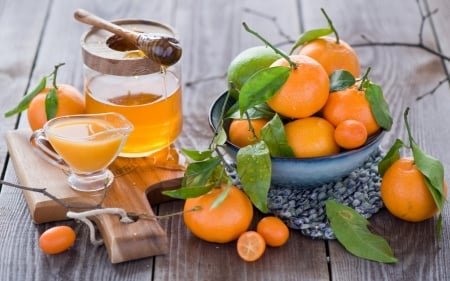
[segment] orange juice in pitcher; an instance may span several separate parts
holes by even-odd
[[[82,42],[84,65],[86,108],[87,113],[117,112],[123,115],[133,124],[134,128],[122,150],[119,156],[130,157],[140,157],[149,155],[167,147],[175,141],[181,132],[182,126],[181,69],[179,62],[167,67],[162,66],[139,52],[136,48],[117,36],[103,30],[94,29],[84,35]],[[174,36],[172,30],[167,26],[152,22],[136,20],[115,21],[115,23],[131,30],[146,32],[152,32]]]

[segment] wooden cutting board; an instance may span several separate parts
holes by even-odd
[[[167,150],[147,157],[139,158],[119,158],[109,167],[116,176],[112,185],[107,189],[105,198],[104,191],[92,192],[79,192],[70,188],[67,183],[67,176],[64,171],[50,164],[35,153],[29,142],[30,131],[15,130],[7,132],[6,136],[8,148],[16,173],[21,184],[28,187],[45,188],[51,194],[63,201],[72,204],[89,204],[94,205],[104,199],[101,206],[105,208],[111,207],[122,208],[126,211],[141,214],[154,215],[150,204],[157,204],[171,199],[160,194],[162,190],[180,188],[185,166],[180,156],[175,152],[175,161],[167,161]],[[168,252],[168,240],[166,234],[156,219],[139,219],[135,222],[128,224],[121,223],[117,215],[103,214],[93,218],[105,243],[106,248],[112,263],[117,263],[152,256],[164,254]],[[54,222],[68,219],[66,215],[68,209],[41,193],[23,190],[24,196],[28,205],[32,219],[35,223]],[[72,209],[71,211],[77,212],[84,211],[79,209]]]

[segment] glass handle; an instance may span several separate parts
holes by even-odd
[[[64,170],[69,172],[69,167],[59,154],[55,152],[55,151],[46,137],[43,128],[38,130],[34,131],[30,138],[30,142],[33,149],[41,158],[45,160],[51,164]]]

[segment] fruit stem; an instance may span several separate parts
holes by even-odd
[[[296,69],[297,68],[297,64],[290,59],[288,55],[281,51],[277,48],[275,47],[269,42],[259,34],[248,27],[248,25],[244,22],[242,23],[246,31],[254,35],[262,41],[269,47],[272,49],[278,54],[288,61],[289,64],[292,69]]]
[[[332,30],[335,35],[336,39],[336,44],[340,44],[340,40],[339,35],[333,24],[332,20],[330,18],[327,14],[325,10],[322,7],[321,10],[327,21],[329,25],[329,26]]]
[[[52,77],[53,83],[52,81],[53,88],[58,89],[56,81],[58,70],[59,68],[65,64],[66,63],[61,63],[56,65],[55,64],[53,72],[48,75],[49,78]]]
[[[360,86],[359,84],[358,90],[361,91],[363,90],[364,85],[368,80],[368,76],[371,70],[371,67],[368,67],[366,71],[361,79]]]
[[[408,120],[408,116],[407,118],[410,109],[408,106],[405,110],[404,114],[404,118],[405,126],[407,131],[409,142],[409,147],[413,147],[413,145],[415,142],[415,140],[413,139],[411,131]]]

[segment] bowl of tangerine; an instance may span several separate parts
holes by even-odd
[[[258,142],[265,142],[270,152],[272,185],[306,188],[316,187],[343,178],[362,165],[378,148],[386,131],[390,129],[392,121],[387,105],[380,87],[372,83],[368,78],[369,69],[362,78],[354,78],[359,76],[359,62],[356,60],[357,67],[335,66],[331,70],[315,59],[305,54],[297,54],[286,56],[275,55],[264,45],[245,50],[232,61],[228,70],[228,81],[231,81],[229,89],[220,95],[212,104],[209,111],[209,124],[216,133],[222,127],[227,137],[224,148],[235,158],[240,149]]]

